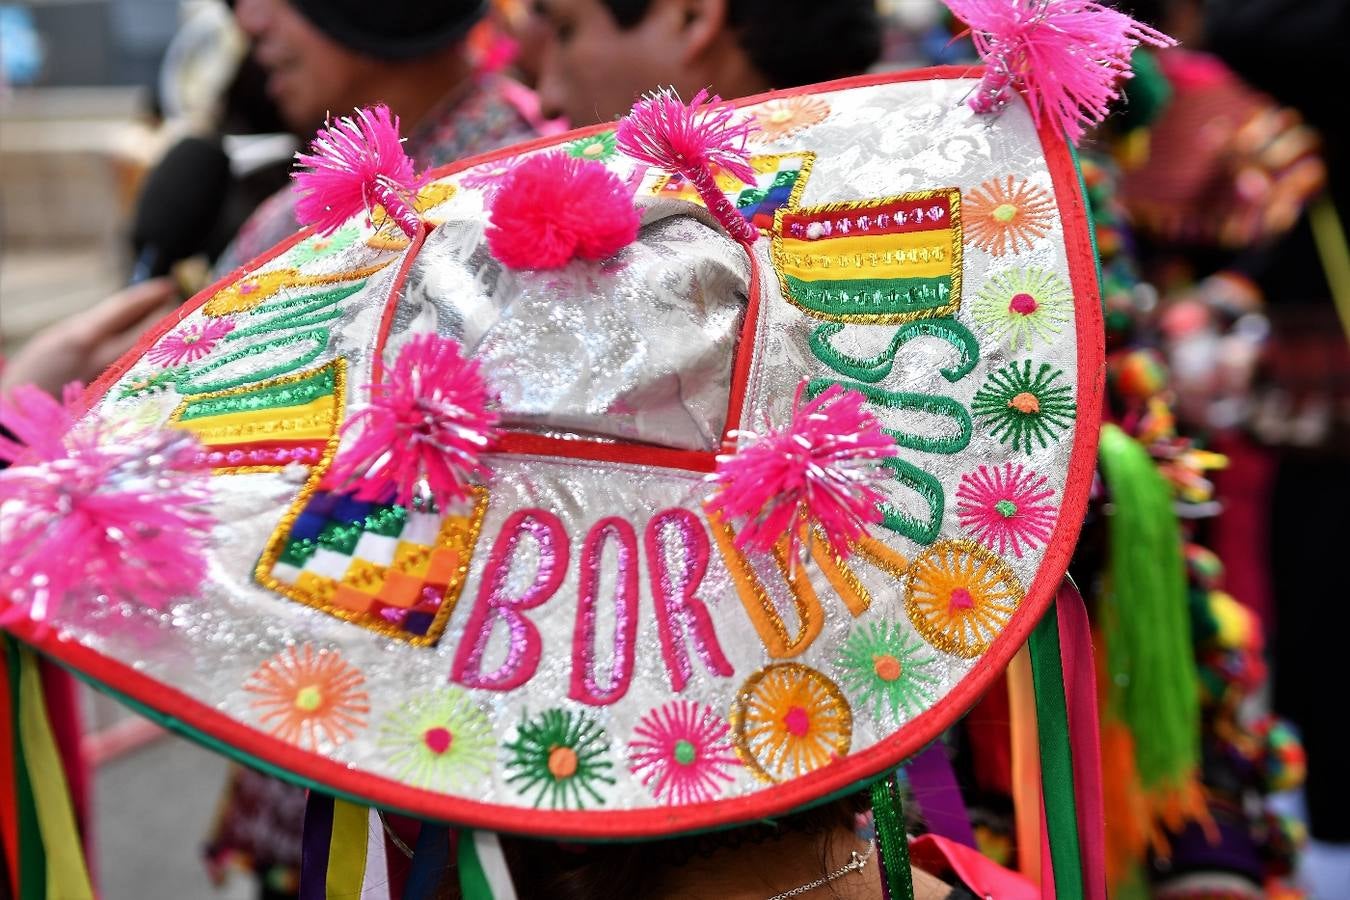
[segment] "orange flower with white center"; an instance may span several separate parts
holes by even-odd
[[[823,122],[831,113],[830,105],[820,98],[807,96],[795,96],[772,101],[761,106],[754,113],[758,130],[754,137],[756,141],[766,143],[791,136]]]
[[[354,736],[355,730],[366,726],[365,716],[370,710],[367,693],[359,689],[365,680],[361,672],[346,662],[337,651],[325,650],[315,651],[311,644],[306,643],[299,650],[292,646],[263,663],[253,674],[243,688],[260,696],[251,703],[254,708],[262,710],[260,723],[269,727],[272,736],[315,750],[322,741],[338,745]]]

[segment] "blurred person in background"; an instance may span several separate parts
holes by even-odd
[[[538,66],[538,92],[545,115],[566,117],[575,127],[611,120],[628,113],[637,98],[660,87],[673,86],[686,100],[705,87],[727,100],[866,72],[879,59],[882,29],[873,0],[836,0],[827,4],[806,0],[535,0],[533,10],[547,32]]]

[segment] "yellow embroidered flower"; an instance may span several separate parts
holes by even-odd
[[[851,743],[852,715],[848,702],[836,684],[820,672],[799,663],[777,663],[769,666],[752,675],[737,694],[730,716],[735,747],[747,766],[760,777],[769,781],[798,776],[823,766],[847,753]]]
[[[1012,570],[990,551],[970,540],[944,540],[935,544],[916,559],[910,570],[905,589],[906,610],[914,627],[929,643],[949,653],[966,658],[974,658],[984,653],[1010,620],[1023,598],[1023,589]]]

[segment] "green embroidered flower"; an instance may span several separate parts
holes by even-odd
[[[290,262],[295,266],[301,266],[335,254],[351,246],[360,237],[360,232],[356,225],[348,224],[329,235],[313,235],[303,241],[292,250]]]
[[[856,707],[871,707],[873,717],[878,720],[887,713],[891,721],[898,724],[902,716],[911,717],[918,715],[934,701],[938,677],[932,670],[936,657],[924,651],[926,645],[897,622],[874,621],[865,627],[858,627],[851,633],[840,651],[836,663],[842,671],[841,685],[855,697]]]
[[[1064,373],[1047,363],[1041,364],[1033,377],[1031,360],[1010,364],[992,374],[974,397],[972,411],[982,426],[992,425],[991,435],[1014,449],[1029,453],[1034,450],[1033,443],[1043,448],[1061,436],[1075,418],[1076,408],[1070,384],[1057,383]]]
[[[606,160],[616,153],[616,136],[614,130],[609,130],[575,140],[566,145],[566,152],[571,156],[577,158],[596,161]]]
[[[169,389],[183,372],[183,368],[172,368],[131,378],[120,387],[119,398],[129,398],[152,394]]]
[[[477,780],[490,773],[494,744],[488,719],[461,689],[450,687],[416,697],[391,714],[381,726],[377,744],[388,753],[387,762],[402,780],[415,785],[440,789]]]
[[[519,726],[516,740],[505,745],[508,752],[506,782],[516,787],[521,793],[529,796],[536,807],[546,800],[551,807],[582,808],[588,798],[597,804],[605,802],[595,786],[601,783],[613,785],[616,780],[607,773],[613,765],[606,757],[611,745],[602,728],[587,716],[562,709],[551,709]]]

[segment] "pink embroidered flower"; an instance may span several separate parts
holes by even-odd
[[[187,326],[166,336],[146,354],[149,359],[163,367],[168,368],[196,361],[210,354],[218,343],[236,327],[232,321],[221,319],[211,319],[198,324]]]
[[[740,764],[729,739],[729,725],[710,708],[688,700],[676,700],[649,712],[634,729],[635,739],[629,743],[630,769],[658,800],[670,804],[687,804],[714,799],[734,777],[726,771]]]
[[[522,158],[518,153],[472,167],[464,173],[459,182],[464,187],[478,189],[484,192],[486,200],[490,200],[500,186],[502,180],[506,178],[520,162]]]
[[[991,470],[984,466],[963,476],[957,494],[959,502],[957,512],[960,524],[984,545],[1004,556],[1010,549],[1019,559],[1023,554],[1023,545],[1032,550],[1048,541],[1056,514],[1056,507],[1044,501],[1054,495],[1054,490],[1045,486],[1048,479],[1018,464],[1006,463],[1003,468]]]

